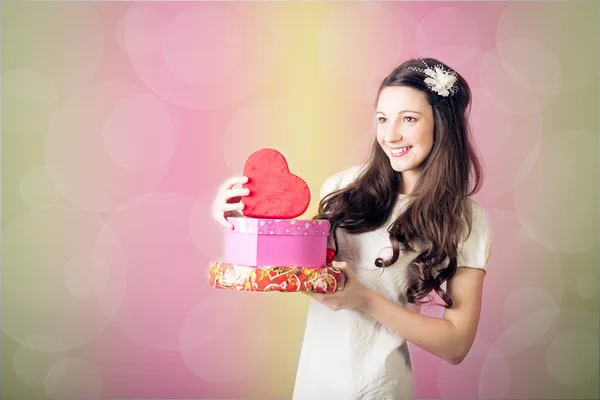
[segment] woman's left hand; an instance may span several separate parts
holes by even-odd
[[[343,289],[332,293],[320,293],[304,292],[309,296],[331,309],[335,311],[343,309],[350,309],[361,310],[365,309],[375,292],[361,283],[353,270],[348,266],[346,262],[339,262],[333,261],[333,266],[341,269],[345,276],[345,284]]]

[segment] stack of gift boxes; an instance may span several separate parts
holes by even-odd
[[[300,291],[328,293],[343,289],[345,280],[342,270],[331,265],[333,257],[332,250],[328,249],[329,225],[328,220],[314,220],[294,219],[307,209],[310,198],[310,193],[304,181],[290,173],[283,155],[272,149],[262,149],[249,156],[243,174],[249,178],[246,185],[250,190],[250,195],[243,199],[245,205],[243,217],[227,217],[234,230],[225,230],[224,253],[223,261],[210,262],[209,285],[214,288],[242,291],[264,291],[295,292]]]

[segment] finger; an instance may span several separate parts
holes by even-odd
[[[249,189],[245,188],[242,188],[238,189],[229,189],[224,191],[224,199],[229,200],[236,197],[240,197],[249,195]]]
[[[311,292],[305,292],[306,294],[315,300],[322,303],[324,299],[322,294],[321,293]]]
[[[221,207],[223,212],[232,211],[239,211],[243,210],[245,206],[244,203],[239,202],[237,203],[227,203]]]
[[[232,224],[225,218],[223,214],[219,214],[219,215],[215,217],[215,220],[226,229],[231,230],[235,229],[234,228]]]
[[[332,264],[335,267],[342,269],[346,269],[347,267],[347,263],[345,262],[333,261]]]
[[[313,293],[313,297],[323,303],[334,301],[338,301],[340,298],[340,294],[338,294],[339,290],[335,292],[329,292],[325,293],[321,292],[311,292]]]
[[[240,176],[236,177],[233,177],[228,179],[223,183],[222,188],[226,190],[226,189],[230,189],[234,186],[240,184],[244,184],[248,182],[248,177],[244,176]]]
[[[356,275],[354,271],[350,267],[346,265],[342,265],[342,266],[338,268],[341,270],[343,275],[344,275],[345,281],[344,288],[348,286],[350,282],[354,280]]]

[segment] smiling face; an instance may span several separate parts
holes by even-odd
[[[404,184],[403,193],[409,193],[421,172],[422,164],[429,154],[433,146],[434,128],[434,121],[433,110],[427,101],[426,94],[416,89],[403,86],[387,86],[381,92],[378,99],[376,113],[377,138],[378,142],[390,160],[391,165],[394,170],[402,173]]]

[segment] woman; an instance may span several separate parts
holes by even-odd
[[[469,86],[461,76],[436,59],[410,59],[398,67],[382,82],[376,100],[376,134],[370,159],[365,165],[353,167],[327,179],[322,187],[318,218],[327,218],[331,225],[331,241],[336,250],[334,265],[342,268],[347,278],[345,289],[332,294],[308,294],[312,297],[294,390],[294,400],[412,399],[412,376],[407,341],[453,364],[459,364],[470,350],[478,328],[485,271],[491,252],[491,236],[484,211],[470,197],[481,187],[481,172],[468,127],[468,115],[471,98]],[[249,194],[245,189],[232,189],[233,185],[246,182],[244,177],[230,180],[221,189],[213,206],[214,218],[228,227],[223,214],[242,210],[241,203],[228,203],[237,197]],[[443,318],[420,315],[420,306],[430,300],[432,293],[437,293],[445,306]]]

